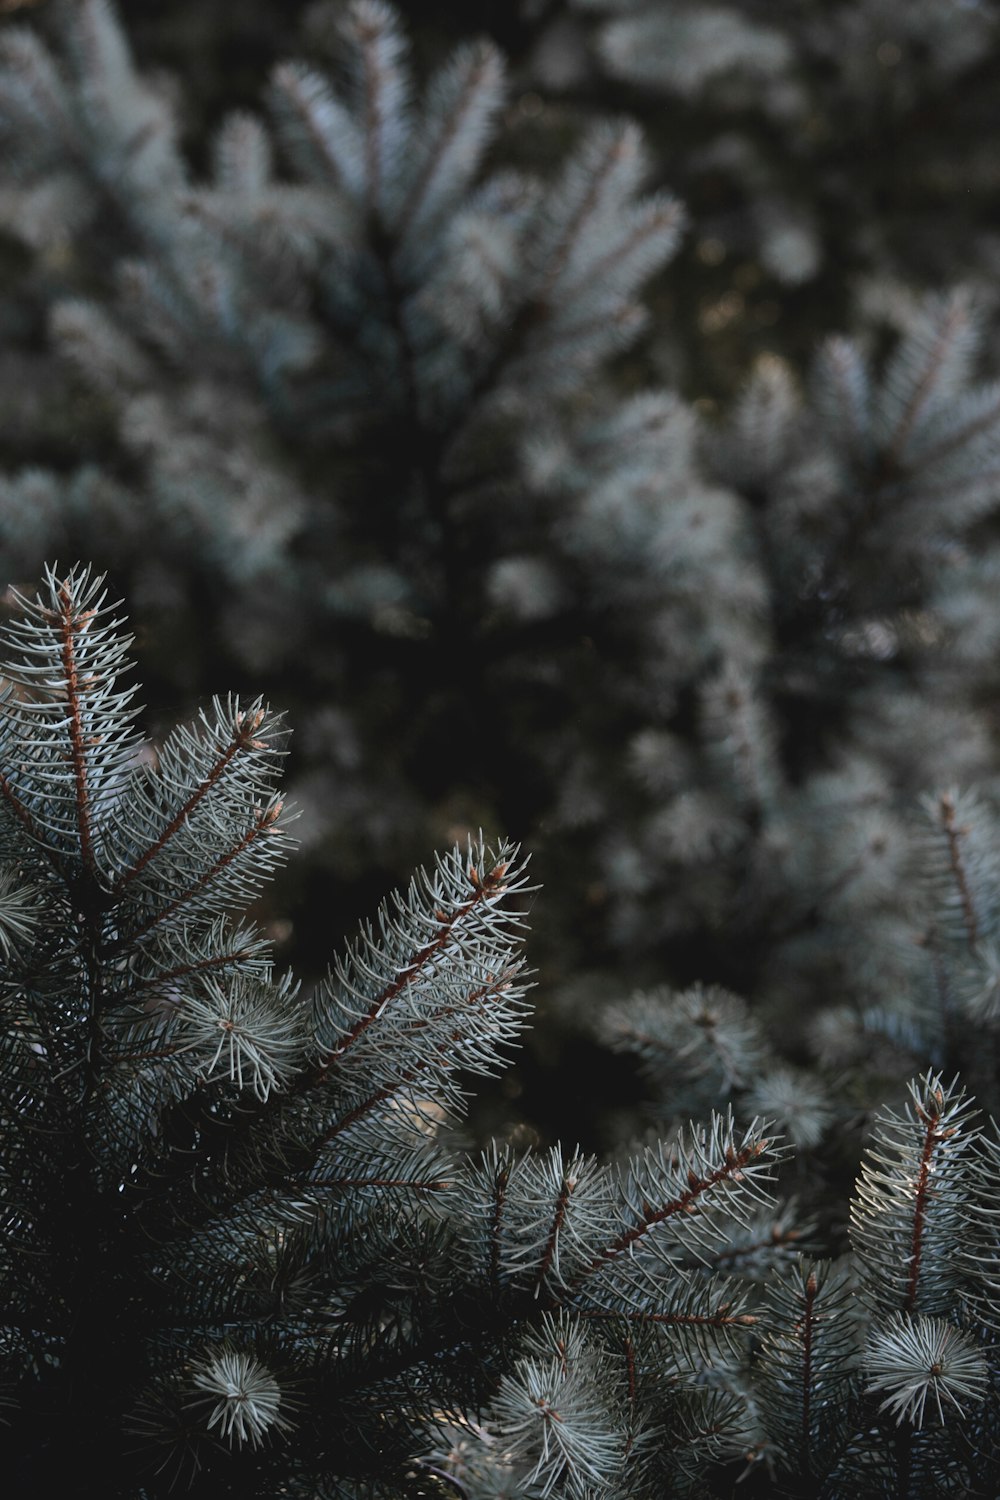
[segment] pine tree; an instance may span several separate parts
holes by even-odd
[[[996,1173],[1000,1136],[983,1130],[961,1088],[930,1074],[912,1085],[909,1107],[880,1114],[851,1212],[852,1253],[833,1269],[796,1254],[814,1232],[777,1206],[768,1187],[785,1154],[761,1121],[739,1128],[730,1109],[609,1163],[559,1148],[524,1155],[498,1142],[476,1157],[453,1139],[468,1076],[496,1070],[526,1021],[526,974],[518,952],[526,869],[512,846],[458,848],[388,901],[309,996],[275,965],[245,910],[284,855],[288,817],[276,786],[284,730],[261,702],[218,701],[156,748],[139,736],[122,623],[89,569],[49,574],[6,631],[2,746],[3,1132],[2,1364],[7,1468],[25,1493],[71,1485],[78,1495],[234,1494],[624,1496],[721,1493],[729,1459],[742,1450],[783,1494],[983,1495],[999,1470],[995,1327],[1000,1311]],[[721,1082],[678,1029],[673,1073],[725,1095],[753,1056],[752,1029],[730,999],[707,996],[678,1005],[678,1020],[696,1028],[714,1004],[719,1022],[702,1030]]]
[[[632,895],[634,921],[650,924],[663,882],[687,876],[686,900],[706,904],[729,860],[734,881],[714,920],[734,958],[715,969],[724,990],[652,985],[600,1022],[605,1041],[643,1057],[659,1088],[672,1088],[671,1069],[706,1042],[729,1053],[697,1055],[713,1100],[721,1078],[808,1147],[831,1125],[829,1084],[839,1092],[841,1121],[884,1100],[887,1083],[927,1064],[966,1075],[991,1109],[998,1107],[994,989],[997,906],[995,746],[991,716],[981,697],[992,673],[981,654],[996,615],[992,592],[996,389],[969,380],[978,336],[974,301],[961,291],[916,306],[906,334],[879,375],[856,343],[834,338],[819,352],[808,396],[797,391],[779,365],[761,368],[716,445],[713,462],[759,506],[761,545],[772,583],[773,637],[755,664],[727,667],[703,685],[703,754],[655,819],[635,824],[647,888]],[[778,1036],[784,1053],[759,1070]],[[700,858],[706,893],[690,880]],[[809,737],[793,738],[795,720],[809,724]],[[819,1066],[827,1081],[800,1068],[805,1059]]]
[[[463,1159],[448,1139],[469,1074],[493,1072],[525,1021],[525,973],[517,951],[524,869],[512,847],[456,849],[385,904],[309,997],[282,974],[244,910],[285,853],[287,816],[276,787],[283,728],[260,702],[218,701],[154,750],[138,736],[121,622],[88,569],[49,575],[8,631],[2,750],[4,999],[3,1373],[8,1403],[7,1466],[25,1493],[73,1484],[75,1494],[440,1494],[433,1457],[445,1427],[473,1433],[487,1405],[501,1465],[528,1494],[629,1491],[660,1483],[713,1404],[689,1372],[750,1325],[738,1288],[689,1271],[721,1243],[727,1222],[766,1204],[776,1151],[757,1127],[744,1132],[720,1115],[672,1148],[645,1149],[623,1172],[557,1149],[529,1158],[495,1146],[479,1161]],[[653,1417],[668,1394],[679,1403],[678,1429],[655,1442]],[[715,1444],[736,1422],[730,1401]]]
[[[650,379],[654,367],[679,370],[676,327],[645,309],[637,296],[674,252],[685,215],[662,185],[664,142],[586,104],[571,130],[563,115],[525,142],[522,110],[505,104],[505,61],[491,42],[465,43],[419,89],[399,17],[381,2],[311,10],[306,36],[318,63],[278,63],[266,99],[272,121],[240,111],[220,125],[205,176],[186,163],[163,81],[140,74],[105,0],[84,0],[44,44],[37,30],[7,26],[0,95],[8,159],[4,225],[23,247],[17,288],[61,358],[45,365],[47,405],[78,427],[83,418],[65,394],[68,362],[97,433],[48,469],[37,460],[60,445],[28,422],[0,499],[6,577],[30,579],[53,552],[100,556],[149,620],[150,658],[160,700],[199,695],[234,677],[297,709],[296,795],[308,809],[308,852],[341,907],[454,827],[503,822],[531,840],[552,894],[546,933],[554,967],[573,979],[627,961],[637,983],[705,981],[745,994],[783,1030],[803,983],[823,1003],[870,1013],[915,984],[905,891],[919,855],[911,814],[919,796],[958,784],[990,792],[995,740],[987,707],[994,647],[996,394],[981,357],[989,310],[967,286],[928,298],[869,286],[861,334],[827,338],[806,374],[772,352],[719,422]],[[687,16],[711,33],[691,98],[708,106],[755,57],[738,39],[771,27],[764,91],[834,51],[835,31],[875,12],[860,3],[802,23],[737,7]],[[942,74],[923,68],[940,6],[917,16],[905,67],[925,82],[964,79],[990,44],[985,6]],[[492,725],[466,758],[453,753],[455,718]],[[644,7],[642,28],[679,24],[682,8]],[[648,119],[648,95],[632,88],[626,105]],[[691,266],[671,268],[682,301]],[[540,174],[523,169],[531,149],[548,163]],[[855,117],[832,93],[825,111]],[[695,260],[712,227],[702,215]],[[581,929],[580,899],[596,918]]]
[[[635,721],[635,696],[663,700],[663,659],[677,609],[650,630],[646,606],[681,569],[686,636],[701,658],[711,649],[710,588],[724,629],[754,608],[753,579],[724,548],[739,529],[726,497],[695,474],[691,414],[664,391],[625,398],[603,388],[602,372],[646,321],[635,291],[672,252],[684,215],[669,193],[641,193],[647,167],[639,132],[626,119],[596,119],[544,178],[510,165],[518,146],[503,114],[505,62],[490,43],[465,44],[417,91],[398,18],[381,3],[316,13],[312,51],[333,48],[340,71],[335,82],[311,64],[279,63],[266,98],[274,125],[242,111],[224,121],[212,149],[211,178],[194,177],[176,147],[176,121],[160,88],[133,69],[122,32],[104,0],[85,0],[50,47],[26,27],[6,30],[0,98],[11,165],[4,223],[31,255],[19,289],[59,355],[50,405],[67,415],[67,362],[99,431],[84,464],[34,427],[0,496],[5,576],[31,580],[47,554],[98,554],[151,626],[151,666],[169,703],[245,679],[298,710],[296,797],[309,808],[309,849],[341,907],[353,910],[355,879],[382,881],[455,826],[505,822],[528,834],[561,789],[590,772],[552,725],[592,722],[597,744],[609,705],[623,727]],[[625,522],[617,578],[645,577],[635,616],[617,621],[603,574],[608,525]],[[467,768],[454,764],[454,717],[494,722]],[[570,443],[580,475],[603,473],[603,493],[581,495],[561,457]],[[622,644],[637,655],[636,679],[622,684],[607,664]],[[667,478],[684,515],[664,516],[652,486]],[[522,786],[536,787],[537,811],[520,807]],[[501,694],[511,706],[498,722],[489,706]],[[669,675],[691,671],[677,651]],[[59,275],[46,266],[61,245]]]
[[[729,255],[752,256],[764,275],[751,300],[763,304],[778,283],[786,293],[809,287],[842,298],[845,267],[876,278],[891,277],[935,287],[954,277],[956,256],[966,256],[965,271],[992,275],[990,246],[982,230],[989,175],[977,134],[994,123],[989,81],[995,66],[1000,15],[992,0],[926,0],[902,7],[880,0],[837,0],[831,4],[723,0],[706,4],[685,0],[571,0],[534,60],[541,81],[558,94],[595,99],[613,83],[679,164],[678,186],[698,205],[706,265],[717,265]],[[682,129],[686,150],[675,145]]]
[[[91,556],[137,604],[153,708],[148,746],[95,666],[70,675],[67,640],[114,677],[119,640],[84,572],[54,573],[12,640],[0,936],[9,1009],[11,1287],[31,1348],[8,1336],[12,1452],[29,1489],[107,1440],[121,1493],[192,1485],[204,1492],[641,1495],[727,1493],[746,1462],[745,1493],[987,1494],[996,1469],[992,1140],[955,1083],[1000,1117],[996,720],[998,435],[992,144],[999,12],[992,0],[820,5],[588,0],[481,7],[475,18],[366,0],[308,5],[261,91],[137,65],[150,24],[105,0],[52,1],[0,20],[0,378],[9,397],[0,449],[0,568],[24,590],[50,555]],[[511,828],[534,851],[540,1008],[509,1121],[491,1091],[459,1135],[465,1071],[491,1071],[526,1015],[516,971],[488,1023],[475,1015],[476,985],[516,964],[516,909],[471,895],[495,868],[515,898],[522,878],[509,848],[454,853],[388,905],[322,983],[326,939],[435,848],[479,826]],[[772,1204],[734,1194],[690,1215],[683,1172],[707,1182],[728,1152],[778,1135],[795,1147]],[[299,726],[287,761],[303,855],[287,885],[275,778],[285,739],[260,690]],[[955,1252],[912,1268],[940,1186]],[[92,1309],[79,1294],[104,1251],[122,1275]],[[279,973],[265,936],[286,930],[305,988]],[[81,1404],[78,1359],[119,1370]],[[336,1325],[320,1355],[301,1354],[316,1307]],[[844,1205],[872,1128],[852,1233]],[[186,732],[165,727],[231,682]],[[614,1280],[624,1255],[642,1263],[642,1287]],[[320,1434],[331,1400],[352,1441]],[[434,991],[395,985],[416,959]],[[916,1076],[906,1118],[883,1113]],[[461,940],[423,954],[454,916]],[[78,1220],[100,1229],[73,1257]],[[926,1201],[906,1198],[929,1162]]]

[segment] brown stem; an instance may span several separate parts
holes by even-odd
[[[426,1057],[399,1077],[395,1082],[378,1091],[356,1106],[319,1137],[318,1146],[326,1144],[358,1120],[414,1082],[429,1064],[430,1059]],[[401,1031],[398,1039],[400,1051],[405,1053],[407,1037],[427,1027],[432,1021],[439,1022],[451,1015],[467,1011],[486,997],[491,997],[507,987],[508,971],[491,978],[467,997],[461,1005],[443,1008],[432,1018],[423,1018]],[[461,1040],[462,1032],[455,1029],[448,1038],[448,1043]],[[311,1083],[318,1083],[327,1075],[325,1070],[312,1076]]]
[[[116,897],[173,838],[194,810],[218,781],[238,751],[254,745],[253,736],[263,720],[263,713],[259,710],[251,719],[241,712],[236,719],[236,730],[230,743],[220,754],[218,760],[204,779],[188,798],[157,838],[118,879],[112,889]]]
[[[137,941],[184,906],[209,884],[262,834],[271,829],[280,813],[282,804],[278,803],[269,810],[260,808],[255,809],[255,821],[238,842],[226,852],[186,890],[113,947],[110,951],[115,952]]]
[[[804,1465],[808,1472],[811,1467],[810,1455],[811,1439],[811,1397],[814,1314],[815,1303],[818,1292],[818,1285],[815,1272],[810,1272],[805,1289],[805,1308],[802,1329],[803,1353],[803,1389],[802,1434]]]
[[[581,291],[595,284],[600,285],[608,273],[623,256],[664,228],[679,222],[683,219],[683,210],[678,202],[671,201],[663,205],[644,222],[635,227],[629,239],[617,245],[610,251],[587,268],[586,273],[573,282],[569,291],[574,298],[579,297]]]
[[[550,1230],[537,1274],[537,1287],[541,1286],[551,1267],[555,1254],[559,1234],[561,1230],[569,1200],[576,1185],[576,1179],[564,1177],[557,1199]]]
[[[968,834],[968,828],[958,827],[955,820],[956,809],[954,799],[947,792],[941,796],[939,804],[943,826],[948,845],[949,863],[960,897],[964,922],[967,934],[969,948],[973,949],[978,941],[979,928],[973,899],[961,853],[960,840]]]
[[[287,1178],[288,1183],[304,1188],[326,1188],[340,1190],[369,1187],[403,1188],[415,1191],[426,1192],[446,1191],[453,1184],[447,1180],[424,1181],[412,1179],[400,1179],[373,1177],[359,1177],[355,1178],[337,1177],[317,1179],[307,1177]]]
[[[574,1308],[574,1312],[580,1317],[590,1319],[617,1320],[665,1326],[746,1327],[755,1326],[759,1320],[757,1316],[743,1313],[733,1314],[729,1312],[730,1304],[723,1304],[712,1314],[656,1313],[625,1308],[616,1310],[599,1308]]]
[[[94,611],[87,611],[75,620],[72,611],[72,594],[68,580],[60,585],[59,594],[62,641],[61,656],[66,685],[72,760],[75,786],[75,795],[81,854],[84,865],[92,874],[94,870],[94,858],[91,834],[85,744],[80,704],[80,689],[77,671],[75,648],[75,636],[78,631],[88,627],[93,617]]]
[[[945,1136],[937,1130],[938,1117],[928,1114],[918,1106],[918,1111],[926,1126],[925,1136],[918,1173],[913,1213],[913,1226],[911,1240],[910,1267],[904,1304],[906,1311],[915,1312],[923,1247],[933,1154],[935,1147]]]
[[[687,1190],[658,1209],[647,1208],[639,1222],[620,1235],[595,1257],[580,1275],[579,1281],[590,1276],[610,1261],[629,1249],[656,1225],[679,1213],[691,1212],[697,1199],[713,1187],[730,1178],[737,1178],[743,1169],[762,1154],[770,1143],[766,1139],[737,1150],[730,1149],[723,1164],[705,1177],[692,1176]]]
[[[108,1009],[136,1003],[138,996],[156,991],[178,979],[194,974],[226,967],[252,955],[253,950],[248,947],[212,956],[162,971],[146,979],[116,997]]]
[[[475,894],[450,914],[439,917],[439,929],[436,936],[415,953],[411,961],[370,1003],[366,1012],[331,1051],[320,1066],[316,1081],[323,1081],[334,1063],[339,1060],[381,1015],[386,1005],[398,996],[442,950],[458,923],[485,900],[497,892],[508,867],[507,863],[500,863],[474,886]]]
[[[937,377],[939,368],[956,329],[968,320],[968,308],[962,303],[953,308],[932,346],[924,371],[906,406],[886,453],[884,465],[889,472],[898,463],[907,440]]]
[[[443,153],[458,133],[466,112],[476,95],[491,60],[490,55],[484,52],[477,65],[471,70],[460,98],[444,126],[436,152],[430,155],[412,182],[398,219],[396,230],[399,239],[404,237],[421,202]]]
[[[501,1221],[506,1199],[506,1195],[509,1178],[509,1170],[505,1165],[499,1168],[494,1184],[494,1205],[490,1231],[490,1284],[495,1288],[499,1286],[500,1278]]]
[[[383,115],[379,95],[379,79],[374,46],[379,34],[378,26],[368,26],[359,22],[357,34],[364,60],[363,76],[365,128],[364,133],[367,187],[369,212],[376,213],[381,185],[381,130]]]

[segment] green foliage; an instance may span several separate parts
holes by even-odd
[[[471,1493],[580,1497],[696,1492],[741,1451],[768,1465],[780,1494],[814,1482],[822,1494],[882,1464],[888,1495],[929,1473],[972,1484],[966,1419],[995,1424],[993,1331],[1000,1302],[996,1231],[996,1138],[982,1133],[962,1092],[931,1075],[912,1085],[908,1111],[879,1117],[852,1214],[853,1254],[835,1269],[793,1257],[808,1229],[770,1191],[786,1152],[759,1121],[742,1130],[728,1111],[607,1163],[558,1148],[524,1155],[505,1144],[465,1157],[452,1137],[469,1074],[494,1072],[525,1022],[525,975],[518,949],[525,873],[513,847],[455,849],[386,903],[308,998],[273,966],[267,945],[242,914],[283,856],[288,818],[276,788],[283,729],[260,701],[221,700],[155,748],[137,733],[122,624],[88,569],[48,576],[7,630],[0,779],[4,933],[2,1342],[6,1465],[27,1492],[70,1482],[79,1495],[254,1494],[425,1495],[450,1482]],[[673,1002],[692,1035],[678,1037],[672,1064],[702,1086],[738,1087],[756,1042],[735,998],[698,991]]]
[[[379,939],[367,932],[308,1005],[288,977],[276,975],[265,942],[239,915],[285,854],[287,819],[275,790],[282,726],[259,702],[220,701],[154,751],[136,733],[120,622],[87,571],[53,574],[8,631],[2,750],[3,850],[11,951],[5,975],[4,1118],[6,1373],[17,1406],[10,1437],[24,1488],[42,1487],[66,1465],[82,1493],[152,1493],[173,1478],[210,1492],[273,1493],[267,1462],[249,1468],[239,1457],[296,1430],[305,1472],[364,1475],[376,1450],[410,1452],[412,1401],[393,1418],[391,1397],[436,1357],[404,1310],[414,1288],[386,1288],[386,1305],[399,1301],[396,1320],[362,1307],[374,1263],[405,1279],[433,1245],[445,1256],[441,1224],[415,1207],[423,1196],[447,1193],[455,1169],[435,1137],[460,1102],[458,1070],[491,1065],[522,1012],[523,985],[503,902],[524,884],[510,851],[454,853],[379,916]],[[354,1411],[332,1459],[323,1423],[341,1399]],[[129,1429],[143,1435],[135,1465],[126,1458]],[[21,915],[27,890],[35,891],[33,923]]]
[[[929,789],[977,785],[990,797],[998,400],[989,369],[990,300],[971,261],[948,272],[957,289],[929,294],[891,279],[858,288],[851,336],[826,334],[808,372],[798,351],[764,353],[724,413],[661,386],[703,389],[681,349],[689,271],[676,251],[688,215],[668,192],[664,133],[614,36],[677,33],[646,57],[668,95],[665,56],[683,57],[690,112],[751,88],[743,123],[809,119],[807,89],[784,115],[774,102],[802,59],[811,83],[835,54],[824,117],[870,87],[836,50],[837,28],[875,25],[868,3],[840,5],[836,21],[728,7],[624,6],[605,26],[593,4],[523,22],[538,44],[508,62],[493,40],[465,38],[447,53],[377,0],[309,10],[298,60],[275,62],[259,113],[230,112],[194,163],[181,148],[176,101],[162,79],[137,67],[110,5],[86,0],[51,26],[44,11],[0,36],[0,123],[7,155],[0,208],[54,407],[83,400],[58,463],[22,422],[0,488],[0,541],[8,577],[35,577],[45,555],[83,553],[110,567],[142,619],[161,714],[244,678],[295,712],[300,731],[290,770],[318,901],[355,916],[367,894],[458,830],[503,823],[530,841],[546,880],[545,964],[567,981],[627,966],[626,986],[714,984],[747,998],[767,1034],[784,1039],[759,1106],[811,1142],[829,1118],[800,1075],[804,1059],[835,1070],[824,1036],[807,1035],[797,997],[807,990],[844,1048],[856,1033],[884,1035],[869,1104],[916,1066],[969,1067],[953,1016],[992,1017],[995,961],[987,929],[965,951],[912,918],[911,877],[925,857],[912,806]],[[583,37],[646,128],[585,92],[575,114],[546,79],[545,49]],[[939,36],[939,7],[928,6],[896,42],[914,83],[907,118],[926,85],[920,47]],[[949,88],[989,52],[988,6],[979,8],[966,45],[940,63]],[[310,919],[294,924],[297,955],[313,973],[326,961]],[[675,142],[669,159],[697,197],[694,167]],[[542,89],[539,122],[521,107],[528,82]],[[673,286],[677,318],[658,315]]]
[[[284,855],[287,816],[275,789],[282,727],[260,702],[219,701],[155,750],[136,733],[121,623],[86,569],[54,573],[8,629],[0,786],[9,957],[3,984],[3,1373],[12,1406],[7,1465],[27,1491],[69,1480],[78,1494],[307,1494],[418,1494],[441,1421],[470,1424],[486,1404],[501,1464],[531,1494],[633,1484],[627,1456],[653,1422],[663,1380],[637,1383],[632,1328],[649,1360],[699,1399],[693,1372],[747,1330],[740,1293],[718,1278],[694,1281],[688,1271],[725,1241],[725,1225],[770,1202],[766,1186],[780,1153],[761,1135],[720,1116],[670,1149],[644,1150],[622,1172],[558,1152],[523,1158],[495,1148],[480,1163],[464,1162],[449,1139],[469,1072],[492,1072],[524,1022],[525,977],[517,949],[524,872],[512,847],[456,849],[389,901],[308,999],[273,968],[267,946],[240,914]],[[645,1438],[635,1484],[671,1461]]]
[[[247,9],[221,78],[215,8],[178,0],[167,23],[124,0],[46,0],[0,16],[0,565],[12,585],[0,721],[0,1193],[4,1442],[18,1492],[494,1497],[833,1496],[994,1496],[1000,1486],[996,1197],[1000,998],[996,691],[1000,402],[996,346],[995,82],[1000,16],[994,2],[558,0],[410,7],[371,0]],[[89,571],[50,568],[38,600],[29,586],[49,556],[89,556],[132,601],[149,676],[151,740],[139,733],[120,626]],[[539,1012],[517,1075],[498,1078],[527,1026],[523,869],[513,845],[466,836],[480,826],[511,829],[535,858]],[[331,964],[326,944],[398,887]],[[301,859],[285,872],[291,837],[280,771],[297,806]],[[405,883],[429,847],[453,849]]]

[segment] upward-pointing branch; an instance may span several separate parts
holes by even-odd
[[[323,1081],[336,1061],[342,1057],[379,1017],[390,1002],[412,983],[445,946],[460,921],[497,891],[508,868],[507,862],[502,862],[484,876],[473,882],[475,894],[451,913],[440,915],[438,932],[431,940],[415,953],[412,959],[398,974],[371,1002],[368,1008],[351,1029],[330,1051],[320,1066],[316,1081]]]
[[[61,657],[66,688],[77,817],[81,854],[85,867],[93,873],[95,866],[92,841],[86,759],[85,738],[80,699],[81,686],[78,677],[76,657],[76,635],[88,629],[96,612],[88,609],[78,616],[74,615],[72,591],[68,580],[64,580],[59,587],[60,624],[62,639]]]
[[[263,748],[253,739],[265,716],[263,710],[258,710],[251,717],[239,711],[234,718],[235,728],[231,741],[220,753],[214,765],[157,838],[118,879],[113,888],[113,895],[118,896],[123,890],[173,838],[216,783],[239,751],[249,748]]]

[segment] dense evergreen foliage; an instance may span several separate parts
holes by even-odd
[[[282,728],[260,702],[218,701],[155,749],[138,735],[121,624],[87,570],[49,576],[7,631],[2,739],[3,1138],[2,1373],[8,1407],[4,1465],[23,1493],[257,1495],[648,1495],[703,1493],[739,1452],[789,1495],[863,1483],[869,1493],[973,1493],[1000,1435],[992,1329],[1000,1312],[996,1171],[1000,1139],[981,1130],[961,1090],[930,1075],[911,1085],[911,1105],[880,1117],[852,1207],[852,1251],[836,1268],[796,1254],[811,1232],[769,1190],[786,1151],[759,1120],[742,1130],[727,1110],[609,1164],[559,1147],[527,1154],[499,1144],[470,1157],[452,1137],[469,1073],[491,1073],[525,1022],[525,979],[517,942],[525,875],[514,848],[455,850],[386,903],[308,996],[282,974],[244,909],[285,854],[285,807],[275,787]],[[736,1087],[749,1060],[749,1024],[733,1012],[710,1029],[707,998],[684,1013]],[[704,1077],[703,1059],[678,1028],[676,1071]]]
[[[526,0],[469,7],[342,0],[228,12],[218,4],[24,0],[0,8],[0,555],[9,624],[0,886],[4,1008],[5,1391],[24,1492],[66,1473],[118,1493],[654,1496],[745,1494],[996,1495],[995,1116],[1000,1119],[999,388],[996,308],[1000,11],[993,0]],[[521,868],[506,842],[489,855],[480,827],[532,851],[534,1012],[515,1070],[498,1073],[527,1015],[517,953]],[[149,695],[142,738],[120,679],[124,646],[86,563],[130,601]],[[363,923],[392,886],[402,889],[324,980],[331,940]],[[284,756],[300,851],[288,867],[275,776]],[[469,1071],[487,1075],[461,1129]]]

